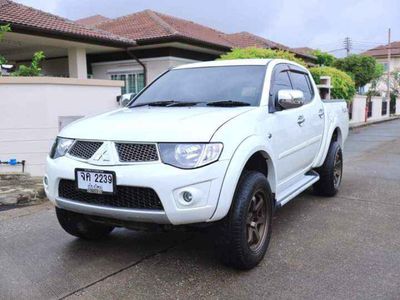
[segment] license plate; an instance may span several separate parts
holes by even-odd
[[[93,170],[89,170],[75,169],[75,175],[78,189],[83,190],[89,193],[100,194],[111,194],[115,192],[115,173],[110,171]]]

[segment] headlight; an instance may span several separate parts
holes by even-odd
[[[177,167],[185,169],[190,169],[200,167],[209,164],[218,160],[222,152],[223,146],[221,143],[194,144],[188,143],[183,144],[161,143],[159,146],[160,153],[163,163],[171,165]]]
[[[71,146],[74,142],[74,140],[73,139],[69,139],[57,137],[51,149],[49,156],[53,159],[64,156],[68,151]]]

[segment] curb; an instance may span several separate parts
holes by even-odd
[[[384,119],[372,121],[364,123],[359,123],[352,125],[349,126],[350,131],[351,130],[366,127],[370,125],[382,123],[391,121],[400,119],[400,116],[395,116]]]

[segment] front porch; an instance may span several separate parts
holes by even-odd
[[[92,78],[91,69],[87,62],[87,55],[91,54],[110,53],[122,50],[124,48],[87,43],[76,41],[65,40],[48,37],[18,33],[14,32],[7,32],[0,44],[0,52],[8,61],[8,63],[17,67],[21,64],[30,64],[33,54],[38,51],[43,51],[46,57],[45,61],[42,64],[42,72],[44,76],[55,77],[66,77],[82,79]]]

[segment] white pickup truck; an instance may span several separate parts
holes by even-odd
[[[253,59],[245,60],[202,62],[177,67],[164,73],[133,99],[127,107],[93,117],[78,120],[62,130],[56,140],[48,157],[44,186],[48,197],[55,205],[59,223],[69,234],[86,239],[103,238],[116,227],[139,228],[151,226],[169,228],[186,224],[193,226],[212,224],[219,256],[225,264],[241,269],[250,269],[261,261],[267,249],[271,234],[271,221],[273,212],[311,186],[318,195],[335,196],[341,183],[343,162],[342,153],[343,145],[348,133],[348,115],[346,103],[339,100],[321,101],[317,88],[307,69],[291,61]]]

